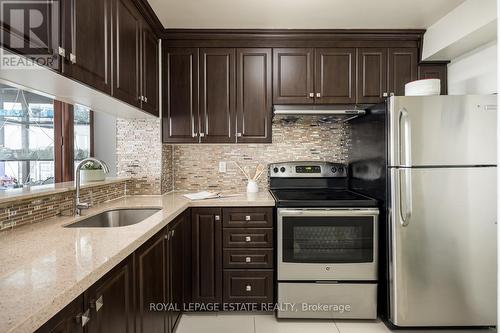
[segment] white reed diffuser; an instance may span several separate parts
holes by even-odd
[[[263,173],[265,169],[263,165],[259,163],[255,169],[255,172],[253,176],[250,176],[250,173],[247,167],[243,168],[236,162],[235,163],[240,170],[247,179],[247,193],[257,193],[259,190],[258,186],[257,181]]]

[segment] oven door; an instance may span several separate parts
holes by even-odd
[[[278,223],[278,281],[285,281],[353,281],[377,281],[378,229],[378,209],[294,209],[280,208],[277,213]]]

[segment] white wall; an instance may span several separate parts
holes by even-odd
[[[459,57],[452,60],[448,67],[448,93],[451,95],[466,94],[492,94],[497,92],[497,42],[495,41],[480,47]]]
[[[496,0],[467,0],[451,11],[436,22],[427,28],[424,38],[422,54],[422,60],[449,60],[464,54],[496,39]]]
[[[106,162],[110,170],[109,176],[113,177],[117,175],[117,166],[116,143],[117,138],[116,135],[116,117],[100,112],[94,112],[94,153],[95,157]]]

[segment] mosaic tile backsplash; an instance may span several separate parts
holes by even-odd
[[[162,194],[171,190],[173,185],[172,176],[172,148],[161,144],[161,127],[159,119],[117,119],[117,164],[118,176],[132,177],[134,180],[133,184],[127,188],[127,194],[134,195]]]
[[[69,215],[74,213],[74,202],[76,194],[74,190],[66,192],[52,194],[21,200],[16,200],[0,204],[0,231],[32,223],[36,223],[54,217],[63,213]],[[81,201],[95,205],[125,196],[126,189],[130,182],[128,179],[120,182],[81,189]]]
[[[294,121],[281,117],[276,117],[273,121],[273,144],[195,144],[165,145],[173,148],[173,181],[175,190],[211,190],[231,192],[246,191],[246,179],[234,162],[238,162],[242,167],[247,166],[253,170],[259,162],[266,166],[270,163],[283,161],[314,160],[341,162],[347,162],[350,142],[350,131],[348,123],[341,123],[317,117],[302,117]],[[268,187],[268,172],[265,172],[259,180],[259,188],[264,189]],[[218,170],[220,160],[227,163],[227,172],[221,174]]]

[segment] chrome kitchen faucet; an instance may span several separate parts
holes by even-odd
[[[105,162],[101,160],[94,158],[90,157],[81,161],[78,165],[75,172],[76,189],[75,212],[76,215],[79,216],[81,215],[81,209],[88,209],[91,205],[88,203],[84,203],[80,202],[80,188],[81,184],[80,177],[80,171],[83,165],[84,165],[88,162],[93,162],[101,166],[105,174],[109,173],[109,168]]]

